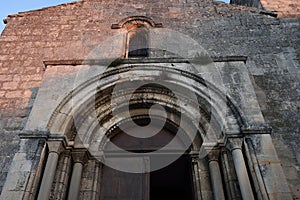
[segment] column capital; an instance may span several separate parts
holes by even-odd
[[[218,161],[219,160],[220,150],[218,149],[212,149],[208,151],[208,160],[209,162],[214,161]]]
[[[47,145],[49,150],[49,153],[53,152],[59,154],[64,150],[64,147],[62,141],[47,141]]]
[[[74,149],[72,152],[72,156],[74,163],[80,163],[84,164],[87,160],[88,159],[88,155],[86,149]]]
[[[221,144],[215,143],[206,143],[202,145],[200,149],[198,158],[202,159],[206,157],[208,157],[209,161],[216,160],[218,160],[218,158],[220,150],[220,146],[219,145]]]
[[[226,145],[227,148],[231,151],[233,151],[235,149],[241,149],[242,147],[243,142],[243,138],[227,138]]]

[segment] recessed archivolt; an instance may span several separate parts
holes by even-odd
[[[129,119],[128,113],[121,111],[124,107],[128,106],[128,100],[131,99],[132,113],[132,117],[139,117],[147,114],[147,109],[141,105],[159,104],[166,109],[168,115],[167,120],[175,124],[184,130],[185,134],[189,132],[189,127],[194,127],[202,139],[211,135],[218,139],[227,131],[236,132],[245,124],[241,114],[238,109],[227,96],[222,93],[210,83],[204,80],[196,74],[181,71],[175,68],[166,69],[165,67],[157,66],[137,66],[127,65],[125,66],[119,66],[89,80],[84,84],[73,90],[59,106],[53,114],[49,122],[48,127],[51,133],[68,133],[75,124],[79,136],[88,140],[80,142],[90,142],[96,138],[101,144],[101,136],[107,134],[123,120]],[[114,91],[114,104],[111,104],[112,92],[116,84],[127,82],[142,81],[155,83],[160,77],[162,72],[167,74],[167,80],[168,84],[173,85],[177,88],[177,96],[176,98],[163,88],[153,87],[147,87],[129,96],[131,93],[130,88],[127,90]],[[143,70],[143,77],[132,78],[132,73]],[[190,92],[194,93],[197,97],[197,101],[192,100],[186,95]],[[184,119],[182,124],[178,123],[179,115]],[[112,115],[113,108],[118,113],[117,117]],[[195,113],[200,113],[200,117],[195,119]],[[68,134],[69,139],[75,137]],[[95,137],[94,133],[101,134]]]
[[[113,136],[114,130],[118,128],[121,124],[125,124],[129,121],[137,119],[147,119],[149,110],[149,108],[137,105],[140,104],[142,100],[140,100],[130,105],[133,107],[130,111],[130,115],[126,112],[126,108],[124,109],[122,108],[127,106],[126,102],[122,100],[118,101],[119,102],[117,115],[113,115],[110,106],[110,100],[103,104],[101,104],[102,106],[97,108],[95,112],[97,115],[97,117],[93,117],[89,116],[90,110],[85,111],[86,115],[81,116],[82,121],[80,123],[78,122],[77,126],[80,127],[78,131],[79,142],[83,142],[85,144],[94,144],[94,146],[104,146],[105,141],[101,139],[105,133],[107,138],[111,138]],[[145,104],[157,104],[162,105],[165,109],[167,113],[167,118],[166,120],[169,127],[173,127],[173,129],[180,128],[187,133],[193,133],[204,136],[205,131],[203,129],[204,127],[200,126],[199,127],[197,123],[193,123],[193,120],[191,116],[186,115],[184,111],[177,106],[164,102],[152,96],[151,100],[148,101],[144,99],[143,102]],[[157,110],[155,114],[151,115],[151,119],[154,118],[162,121],[165,119],[161,117],[160,110]],[[192,141],[194,136],[188,134],[181,139],[184,141]],[[203,118],[200,124],[208,124],[207,120]],[[88,130],[85,128],[88,127]]]
[[[192,116],[188,110],[194,110],[191,106],[191,101],[188,105],[186,101],[183,102],[168,94],[168,92],[162,89],[154,88],[150,85],[132,95],[130,89],[117,92],[114,93],[114,101],[116,104],[112,109],[111,102],[112,87],[103,90],[95,95],[96,97],[94,102],[92,100],[78,110],[78,114],[76,118],[76,127],[89,127],[89,130],[81,129],[77,132],[85,134],[84,138],[86,143],[90,143],[91,138],[95,138],[94,134],[95,130],[101,132],[107,132],[107,130],[111,130],[115,127],[122,121],[130,119],[131,117],[135,118],[147,115],[151,105],[159,104],[167,111],[167,119],[180,126],[180,117],[189,120],[189,126],[192,126],[192,121],[198,121],[196,120],[192,120]],[[206,114],[199,118],[200,125],[206,124],[210,120],[205,119]],[[126,111],[126,107],[130,106],[130,117]],[[187,104],[185,107],[180,106],[180,105]],[[160,116],[159,111],[156,117]],[[128,103],[128,99],[130,99],[129,105]],[[205,131],[201,131],[203,134]],[[201,126],[200,128],[205,128]],[[91,128],[96,127],[98,128]]]
[[[118,133],[120,132],[119,129],[120,126],[124,127],[128,123],[138,120],[144,120],[149,118],[146,114],[149,110],[136,110],[135,115],[131,116],[124,115],[106,122],[102,127],[97,120],[85,122],[89,124],[89,129],[87,134],[81,131],[86,131],[84,128],[78,132],[84,135],[77,135],[77,142],[80,143],[82,142],[84,146],[89,146],[90,151],[93,151],[93,155],[95,155],[103,150],[108,142]],[[163,129],[169,130],[171,132],[179,139],[186,148],[190,147],[194,149],[199,149],[202,143],[202,140],[199,133],[196,132],[199,131],[199,127],[196,127],[191,124],[185,119],[182,120],[179,127],[178,121],[179,119],[172,120],[168,118]],[[150,120],[164,121],[165,119],[160,116],[156,115],[152,115]],[[186,131],[195,133],[195,136],[189,135]],[[173,116],[172,119],[177,118]]]

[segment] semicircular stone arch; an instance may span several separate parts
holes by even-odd
[[[103,130],[107,130],[119,123],[115,118],[115,123],[110,123],[112,118],[117,116],[112,116],[112,109],[114,109],[116,114],[120,110],[119,116],[123,115],[123,120],[128,117],[126,112],[122,113],[122,107],[130,106],[128,101],[130,98],[131,110],[139,110],[133,107],[152,104],[158,104],[164,107],[169,113],[173,113],[167,118],[171,121],[175,119],[175,113],[181,113],[185,119],[189,119],[193,126],[198,128],[202,138],[206,136],[209,131],[213,134],[217,134],[219,138],[226,132],[239,132],[244,125],[243,116],[229,98],[212,85],[200,77],[188,72],[183,72],[175,68],[168,68],[160,66],[140,66],[120,66],[109,70],[105,73],[95,77],[88,82],[72,91],[57,108],[51,117],[48,126],[50,133],[66,133],[71,134],[69,130],[74,124],[77,130],[86,134],[94,132],[92,124],[98,127],[97,123],[101,123]],[[149,82],[149,86],[141,89],[133,94],[132,88],[122,88],[118,91],[113,89],[117,85],[126,83],[127,80],[133,87],[137,81],[147,85]],[[165,89],[157,87],[152,83],[159,82],[162,75],[166,76],[165,84],[172,89],[176,90],[176,98]],[[135,81],[131,76],[132,73],[138,73],[143,69],[143,77],[138,77]],[[193,93],[197,99],[189,99],[188,94]],[[135,115],[141,115],[146,114],[139,108],[141,112]],[[72,135],[68,135],[69,139],[74,138]],[[122,80],[118,79],[122,75]],[[115,105],[115,109],[111,107]],[[195,114],[198,115],[195,119]],[[119,121],[122,118],[118,117]]]
[[[132,94],[129,88],[118,91],[113,91],[115,85],[127,80],[131,85],[135,84],[130,74],[135,72],[137,73],[141,70],[148,70],[143,77],[137,78],[136,82],[143,82],[143,84],[153,83],[164,73],[168,74],[170,83],[168,86],[175,85],[176,95],[180,95],[185,106],[190,106],[189,111],[184,107],[180,107],[179,103],[174,102],[172,95],[170,97],[167,90],[150,85],[144,91],[140,89],[140,93],[135,93],[131,100],[133,104],[139,104],[139,97],[146,103],[153,103],[164,104],[179,112],[181,108],[185,113],[191,112],[195,109],[200,110],[202,116],[198,119],[206,120],[208,124],[212,117],[216,120],[221,119],[220,126],[230,129],[225,122],[226,117],[229,116],[233,118],[233,126],[243,127],[245,124],[239,109],[233,104],[231,99],[219,91],[206,81],[188,72],[184,74],[177,70],[172,68],[168,69],[157,66],[152,66],[148,68],[147,66],[130,66],[108,71],[107,74],[96,76],[91,80],[73,91],[65,98],[52,115],[48,125],[50,132],[57,133],[55,132],[65,133],[70,126],[73,117],[80,119],[81,116],[89,115],[87,113],[95,112],[100,109],[102,113],[97,114],[96,119],[105,119],[105,112],[108,116],[111,110],[112,103],[117,103],[116,107],[121,107],[122,103],[126,104],[129,97],[127,96]],[[190,92],[195,94],[198,102],[194,102],[186,96]],[[153,97],[149,98],[144,94],[147,92],[153,93]],[[111,102],[112,91],[115,99]],[[150,74],[154,72],[160,72],[155,75]],[[227,109],[221,108],[224,104]],[[121,75],[123,80],[118,80]],[[185,78],[176,79],[181,76]],[[63,116],[63,114],[68,113],[68,115]],[[194,113],[189,113],[191,117]],[[94,86],[97,82],[97,87]],[[103,79],[103,85],[101,83]],[[190,90],[189,92],[185,91]]]

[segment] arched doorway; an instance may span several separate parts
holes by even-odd
[[[109,166],[103,164],[101,179],[100,200],[133,199],[155,200],[166,199],[178,199],[194,200],[194,189],[189,150],[185,151],[186,147],[173,130],[173,132],[166,126],[152,137],[144,137],[158,127],[148,126],[144,126],[147,119],[136,121],[139,126],[133,128],[128,127],[124,130],[117,130],[104,149],[105,159],[109,160]],[[137,173],[127,172],[116,169],[121,166],[115,166],[115,164],[125,166],[144,168],[144,173],[139,172]],[[119,153],[114,147],[115,145],[127,151],[126,153],[123,152]],[[171,141],[173,141],[170,147],[161,151],[157,151],[167,145]],[[139,133],[141,137],[139,138],[131,136],[130,133]],[[131,155],[130,152],[136,153]],[[161,164],[166,165],[160,167]]]

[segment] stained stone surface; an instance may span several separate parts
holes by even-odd
[[[30,157],[30,153],[22,154],[19,149],[25,147],[39,154],[38,145],[28,139],[25,144],[20,142],[19,135],[24,128],[34,103],[45,72],[43,61],[72,60],[84,59],[98,44],[114,35],[119,34],[121,30],[110,29],[112,25],[129,16],[148,16],[158,23],[162,23],[164,27],[184,34],[194,39],[213,57],[238,56],[246,56],[247,60],[241,73],[246,73],[246,83],[252,83],[249,87],[244,85],[242,97],[254,96],[246,91],[252,86],[265,122],[273,128],[272,138],[290,189],[295,199],[300,198],[300,136],[300,118],[299,114],[300,108],[300,69],[300,18],[276,18],[262,13],[259,9],[221,3],[208,0],[198,1],[189,0],[159,1],[136,1],[128,0],[108,1],[86,0],[38,10],[11,15],[6,20],[7,24],[0,38],[0,142],[0,192],[5,182],[8,172],[13,174],[13,169],[19,166],[11,163],[19,163],[15,159],[25,160],[28,165],[22,167],[23,173],[21,182],[30,179],[29,168],[35,166],[39,157]],[[244,81],[233,74],[241,72],[227,68],[227,74],[231,74],[231,87],[232,91],[242,85]],[[52,76],[63,76],[67,73],[71,73],[74,68],[65,67],[64,71],[54,70]],[[19,183],[6,183],[7,187],[14,186],[11,190],[18,191],[25,191],[23,187],[14,187],[23,184]],[[251,99],[240,99],[240,102],[251,102]],[[261,113],[252,111],[256,114],[260,119]],[[248,110],[252,108],[242,108]]]

